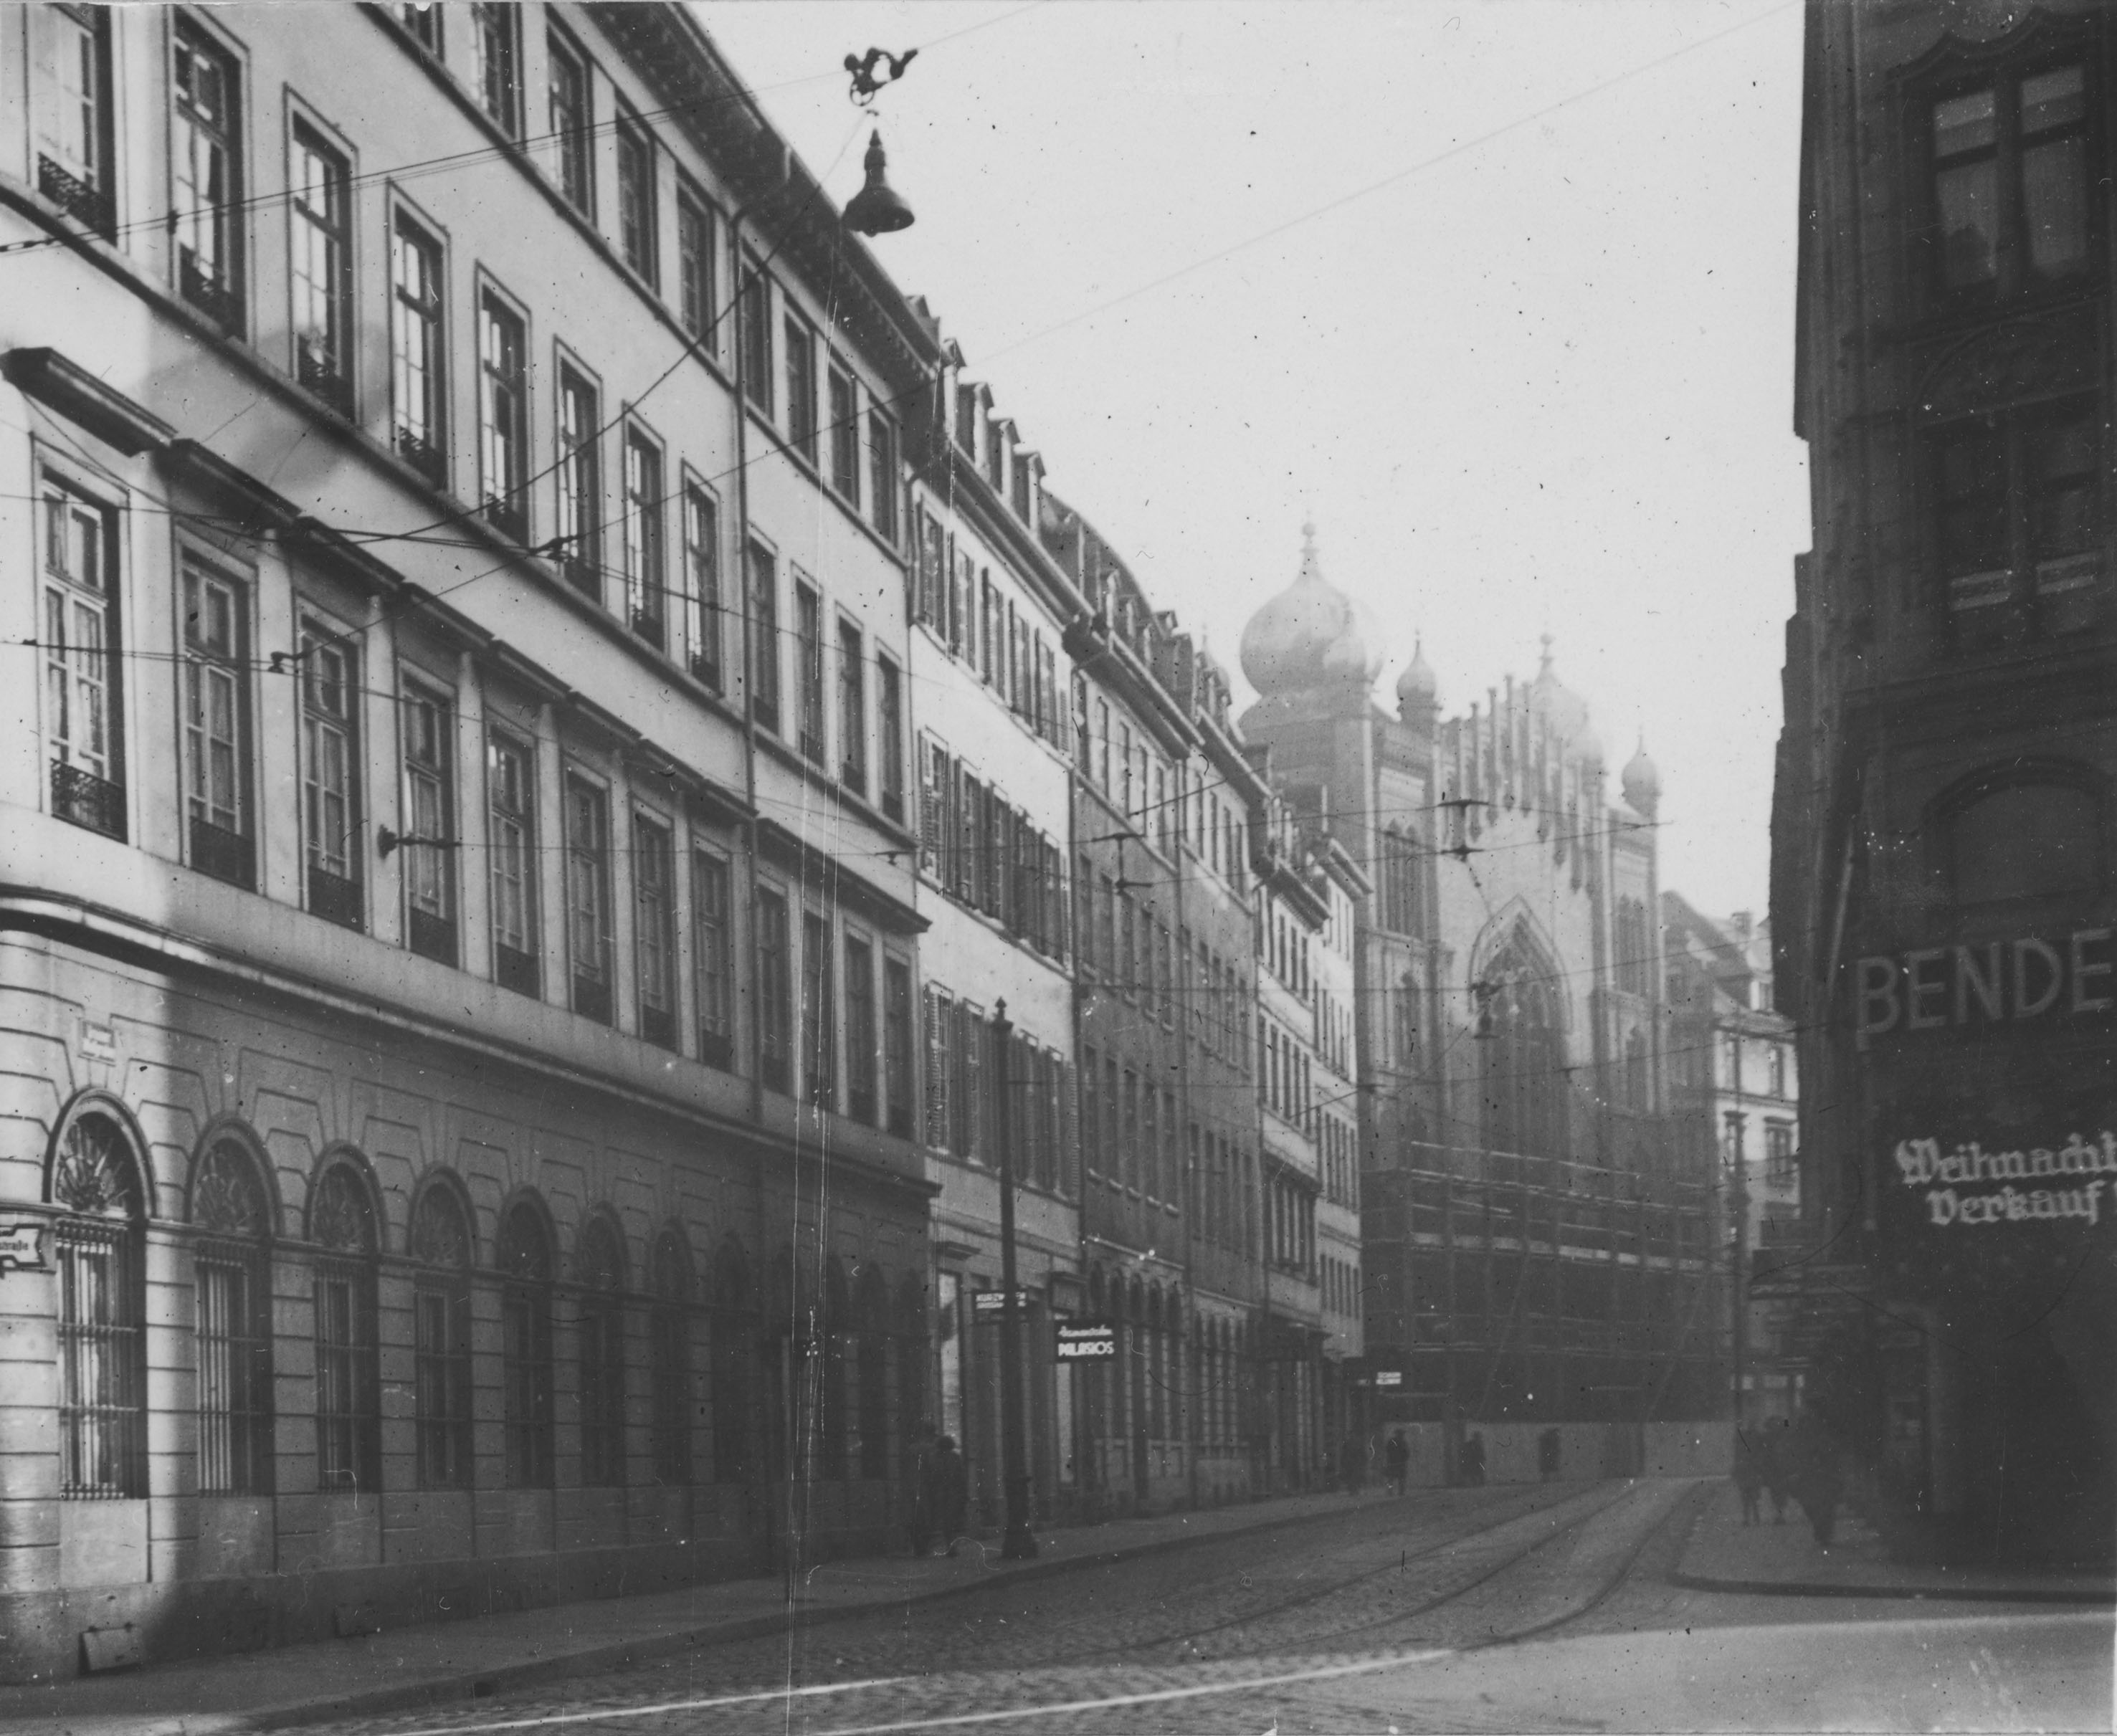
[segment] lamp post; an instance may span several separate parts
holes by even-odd
[[[1006,1527],[1002,1551],[1003,1560],[1035,1559],[1039,1550],[1029,1526],[1029,1484],[1024,1425],[1024,1397],[1017,1269],[1009,1069],[1012,1029],[1003,998],[996,1001],[993,1033],[998,1052],[994,1075],[998,1082],[996,1111],[1003,1293],[1001,1341],[1003,1482],[1006,1508]]]

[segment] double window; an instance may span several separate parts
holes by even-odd
[[[897,534],[898,466],[895,426],[879,410],[870,410],[868,419],[870,467],[869,521],[883,540],[894,545]]]
[[[126,813],[119,744],[116,545],[113,513],[49,477],[43,485],[44,559],[40,579],[44,721],[53,814],[117,839],[125,836]]]
[[[404,765],[403,868],[408,943],[413,951],[451,965],[457,960],[454,891],[454,809],[453,765],[454,734],[453,707],[447,698],[420,683],[407,683],[402,703],[401,739]]]
[[[172,93],[173,202],[168,225],[175,242],[178,290],[182,297],[224,331],[238,334],[242,325],[238,72],[234,61],[189,21],[179,20],[174,35]]]
[[[431,483],[445,486],[447,478],[442,254],[440,242],[400,210],[394,216],[391,237],[392,301],[391,338],[394,443],[397,452]]]
[[[837,1015],[831,927],[828,918],[812,912],[805,914],[803,928],[801,1035],[807,1100],[819,1108],[837,1107],[836,1075]]]
[[[556,471],[557,518],[556,530],[560,568],[570,583],[592,598],[601,598],[601,542],[602,481],[599,463],[600,397],[594,385],[575,369],[562,366],[558,384],[558,460]]]
[[[768,417],[773,411],[773,374],[770,283],[759,263],[754,258],[745,260],[740,293],[739,344],[744,390],[756,407]]]
[[[495,979],[503,987],[534,997],[542,986],[537,941],[534,759],[529,745],[501,732],[494,732],[487,742],[488,832]]]
[[[2084,274],[2093,261],[2091,188],[2092,111],[2087,67],[2076,61],[1986,82],[1935,100],[1929,108],[1934,279],[1936,293],[1949,300],[2003,299]]]
[[[301,630],[299,697],[303,836],[308,908],[324,919],[357,928],[364,925],[364,900],[360,876],[362,819],[359,783],[358,661],[348,634],[306,620]]]
[[[481,295],[479,306],[480,356],[479,398],[482,511],[491,524],[518,541],[527,539],[528,517],[523,492],[527,468],[527,344],[524,322],[489,289]]]
[[[628,430],[625,440],[624,488],[624,541],[629,619],[634,632],[658,647],[666,645],[666,583],[663,531],[663,464],[662,451],[638,430]]]
[[[883,1082],[887,1097],[888,1131],[902,1137],[911,1137],[913,1130],[913,1003],[910,965],[898,959],[887,958],[884,962],[883,1050]]]
[[[878,1034],[874,948],[869,940],[849,933],[846,936],[844,983],[846,1002],[846,1110],[854,1119],[872,1126],[878,1121]]]
[[[568,921],[572,980],[572,1006],[580,1015],[608,1025],[612,1015],[608,799],[602,788],[576,775],[567,776],[565,790]]]
[[[776,564],[772,554],[754,544],[748,551],[753,667],[750,672],[750,700],[752,713],[759,724],[777,734],[780,728],[780,698],[778,629]]]
[[[902,822],[905,818],[902,704],[902,675],[897,666],[885,656],[877,658],[877,705],[876,750],[881,809],[888,818]]]
[[[293,133],[293,186],[290,191],[291,277],[297,374],[301,383],[342,414],[353,413],[350,171],[345,157],[326,144],[314,129],[297,121]]]

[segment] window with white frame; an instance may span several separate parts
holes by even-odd
[[[695,614],[690,672],[713,692],[722,692],[724,680],[722,665],[723,621],[719,555],[719,523],[717,502],[703,489],[694,485],[685,489],[684,530],[686,578]]]
[[[609,813],[607,794],[598,785],[577,774],[569,773],[565,781],[565,808],[569,937],[574,1011],[607,1025],[612,1017]]]
[[[40,635],[44,734],[53,814],[117,839],[126,836],[126,809],[120,742],[116,514],[48,473],[41,488],[44,522]]]
[[[528,741],[496,730],[487,739],[488,851],[490,855],[494,978],[501,986],[535,997],[541,991],[537,939],[534,756]]]
[[[293,177],[289,206],[292,283],[297,375],[302,384],[344,415],[353,414],[353,346],[350,169],[345,155],[329,145],[315,128],[297,120],[292,131]]]
[[[601,426],[599,394],[594,384],[575,368],[562,365],[559,372],[557,398],[556,524],[555,538],[560,569],[574,587],[593,599],[602,596],[602,481],[599,461]]]
[[[254,854],[249,819],[251,757],[247,679],[247,599],[242,586],[187,549],[182,558],[184,654],[181,673],[182,776],[188,862],[194,868],[246,888],[254,888]]]
[[[444,318],[442,306],[443,265],[440,242],[399,209],[393,216],[391,235],[391,341],[394,445],[399,454],[434,485],[445,486],[447,477]]]
[[[724,1070],[732,1067],[734,1055],[732,1010],[734,997],[734,960],[729,862],[724,856],[700,849],[693,854],[692,907],[699,1058],[708,1065]]]
[[[106,240],[116,238],[108,7],[67,4],[36,7],[30,27],[46,32],[52,79],[39,89],[37,182],[39,191]]]
[[[239,333],[242,324],[242,223],[239,72],[235,60],[189,20],[179,19],[174,32],[171,110],[173,201],[168,226],[174,242],[178,293],[225,332]]]
[[[662,450],[637,428],[627,430],[625,449],[624,536],[629,618],[634,633],[660,648],[666,643],[666,581],[663,529],[663,464]]]
[[[404,785],[403,873],[408,945],[414,952],[451,965],[457,961],[454,885],[454,706],[448,696],[426,683],[414,679],[404,683],[400,726]]]
[[[479,388],[481,511],[491,523],[519,541],[528,535],[528,516],[523,490],[527,471],[528,340],[523,321],[496,293],[487,289],[479,299],[480,367]]]
[[[313,913],[348,927],[361,928],[365,921],[362,881],[358,659],[349,634],[307,619],[301,628],[299,699],[302,826],[308,908]]]
[[[644,1040],[666,1048],[676,1045],[676,972],[673,850],[671,827],[646,813],[634,813],[633,831],[634,951],[639,1034]]]

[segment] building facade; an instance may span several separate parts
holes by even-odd
[[[2117,1158],[2110,790],[2117,752],[2110,692],[2111,100],[2112,18],[2097,5],[1914,4],[1808,9],[1805,70],[1795,429],[1809,444],[1814,544],[1796,568],[1774,804],[1772,906],[1779,1002],[1801,1029],[1806,1280],[1788,1292],[1809,1363],[1806,1402],[1874,1477],[1878,1512],[1908,1547],[2050,1557],[2109,1552],[2117,1469],[2117,1387],[2107,1349],[2117,1271],[2106,1256]]]
[[[1363,612],[1324,578],[1311,533],[1294,584],[1254,615],[1243,635],[1243,667],[1261,696],[1242,722],[1304,829],[1340,845],[1358,869],[1356,983],[1365,1348],[1377,1419],[1386,1421],[1639,1421],[1723,1414],[1712,1173],[1682,1162],[1667,1119],[1666,1007],[1656,909],[1658,777],[1643,751],[1624,770],[1620,800],[1605,795],[1603,751],[1584,704],[1557,680],[1547,655],[1537,679],[1492,689],[1463,716],[1441,719],[1433,673],[1419,653],[1400,680],[1395,716],[1372,702],[1382,651]]]
[[[1,1282],[0,1557],[9,1672],[61,1674],[91,1659],[231,1647],[734,1573],[885,1540],[902,1499],[902,1444],[929,1409],[928,1177],[919,1149],[917,840],[910,827],[905,492],[897,409],[939,371],[940,348],[814,186],[681,7],[52,7],[0,19],[0,219],[12,287],[0,326],[0,538],[25,581],[2,602],[16,672],[0,767],[0,985],[8,1060],[0,1190],[17,1252]],[[348,90],[393,92],[387,113],[344,110]]]

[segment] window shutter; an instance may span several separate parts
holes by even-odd
[[[980,1010],[969,1002],[959,1002],[956,1004],[955,1056],[954,1148],[960,1156],[979,1161],[989,1155],[988,1148],[980,1137],[984,1112],[984,1062],[980,1040],[983,1029]]]
[[[933,1149],[945,1149],[948,1143],[947,1045],[946,1036],[950,1010],[947,997],[929,985],[923,991],[923,1029],[925,1058],[925,1141]]]
[[[944,811],[941,794],[945,756],[937,741],[922,733],[919,744],[920,808],[920,870],[930,877],[939,877],[945,844],[943,825]]]

